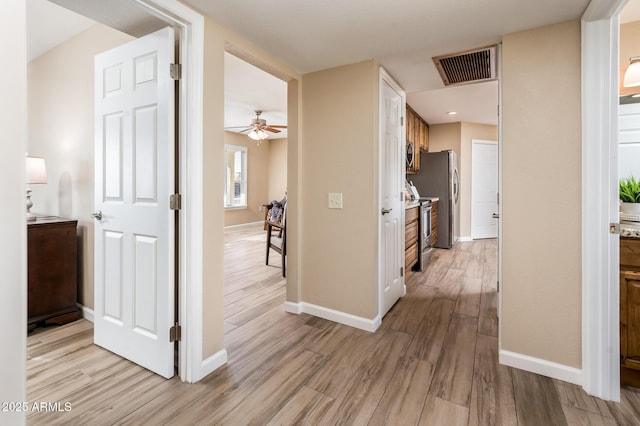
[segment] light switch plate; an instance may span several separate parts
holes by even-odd
[[[333,209],[342,209],[343,207],[343,200],[342,198],[343,194],[341,193],[329,193],[328,196],[328,208]]]

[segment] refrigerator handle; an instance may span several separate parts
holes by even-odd
[[[454,171],[453,182],[454,204],[457,204],[459,200],[459,179],[457,167]]]

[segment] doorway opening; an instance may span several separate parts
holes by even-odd
[[[225,347],[231,362],[243,353],[247,329],[274,310],[281,310],[285,302],[287,289],[286,252],[280,253],[269,247],[268,237],[275,244],[276,239],[281,246],[286,238],[286,229],[275,227],[268,236],[267,220],[286,226],[288,133],[287,128],[287,108],[288,86],[286,82],[268,72],[230,52],[224,52],[225,93],[224,152],[225,163],[224,218],[224,317]]]
[[[198,33],[202,31],[202,17],[176,3],[163,3],[161,10],[154,0],[134,4],[143,15],[152,16],[164,26],[174,26],[182,36],[179,43],[181,47],[180,54],[187,71],[180,82],[179,122],[184,123],[177,132],[179,139],[176,143],[176,148],[179,152],[181,178],[179,183],[182,194],[186,194],[186,188],[194,189],[194,193],[182,206],[184,217],[179,224],[180,264],[184,266],[176,273],[181,281],[178,286],[181,295],[186,295],[186,281],[197,288],[201,283],[197,278],[198,265],[201,261],[201,254],[198,250],[198,238],[189,233],[188,223],[199,218],[202,213],[193,208],[200,203],[197,188],[201,186],[201,175],[195,165],[200,159],[197,154],[202,144],[201,135],[196,129],[202,128],[201,112],[193,106],[194,95],[201,84],[202,72],[194,63],[198,55],[188,55],[194,45],[202,43]],[[93,146],[93,132],[89,129],[89,136],[83,136],[82,131],[92,127],[94,120],[92,116],[84,120],[73,119],[65,123],[69,125],[66,132],[51,133],[45,141],[51,141],[54,137],[65,155],[59,163],[82,178],[78,181],[71,181],[72,185],[68,189],[75,191],[70,206],[92,211],[93,197],[90,190],[93,165],[92,153],[72,162],[72,154],[78,154],[72,142],[81,138],[84,145]],[[193,371],[187,366],[200,362],[201,356],[197,353],[189,358],[181,357],[179,372],[182,380],[192,380]],[[180,297],[180,314],[183,325],[186,325],[188,300],[184,297]],[[77,96],[82,92],[77,86],[68,89],[59,99],[63,100],[67,97]],[[111,46],[104,46],[105,38],[97,37],[96,43],[89,43],[91,47],[106,50]],[[69,83],[70,68],[65,68],[64,77],[55,84]],[[183,338],[179,344],[179,353],[186,353],[187,339]],[[80,51],[79,46],[74,45],[65,51],[69,54],[74,54]],[[91,233],[86,231],[80,241],[90,248],[91,244],[85,241]],[[87,90],[89,99],[94,97],[93,82]],[[93,55],[97,52],[90,52],[90,74],[93,74]],[[86,307],[82,310],[89,319],[94,311]],[[37,108],[41,105],[29,99],[30,107]],[[93,114],[92,100],[90,105],[82,107]],[[91,256],[82,255],[85,263]],[[185,149],[187,142],[191,148],[187,153]],[[188,176],[184,173],[187,169],[191,171]],[[100,21],[100,16],[91,16]],[[91,301],[92,294],[85,299]],[[67,42],[79,41],[72,38]],[[63,63],[68,67],[69,61]],[[78,215],[85,217],[81,211]],[[195,274],[191,280],[186,279]],[[94,80],[92,75],[88,81]],[[84,287],[92,289],[91,285]]]
[[[471,239],[498,238],[498,227],[497,222],[498,214],[498,145],[496,141],[472,139],[471,194]]]
[[[640,7],[638,1],[630,1],[620,14],[620,91],[618,153],[618,179],[611,185],[622,188],[623,182],[628,189],[627,197],[620,196],[621,201],[634,202],[637,191],[633,189],[632,179],[640,180],[640,104],[638,96],[640,91],[630,75],[629,81],[625,81],[631,59],[637,56],[637,47],[640,40],[639,34],[640,26]],[[640,388],[640,365],[636,360],[639,347],[634,336],[637,334],[636,317],[637,306],[634,295],[640,281],[640,258],[636,252],[640,240],[635,237],[640,236],[640,212],[635,212],[630,204],[620,204],[620,244],[619,248],[620,292],[620,379],[622,400],[626,397],[625,386]]]

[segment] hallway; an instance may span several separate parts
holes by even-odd
[[[407,275],[407,295],[395,305],[374,334],[303,314],[298,316],[283,312],[285,282],[280,274],[279,255],[273,254],[269,266],[264,265],[264,232],[261,225],[225,230],[225,342],[230,362],[195,385],[184,384],[177,379],[165,380],[92,344],[92,324],[84,320],[28,337],[28,401],[58,401],[71,403],[70,412],[29,413],[28,424],[176,424],[270,424],[277,425],[300,424],[321,425],[346,424],[395,425],[531,425],[640,424],[640,393],[624,389],[622,404],[609,403],[587,396],[580,387],[499,365],[497,344],[496,241],[484,240],[458,244],[453,250],[435,250],[429,270]]]

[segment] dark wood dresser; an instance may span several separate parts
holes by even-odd
[[[58,219],[39,219],[27,223],[28,269],[28,329],[32,331],[39,323],[52,324],[64,324],[80,318],[77,302],[77,249],[76,232],[77,220]]]

